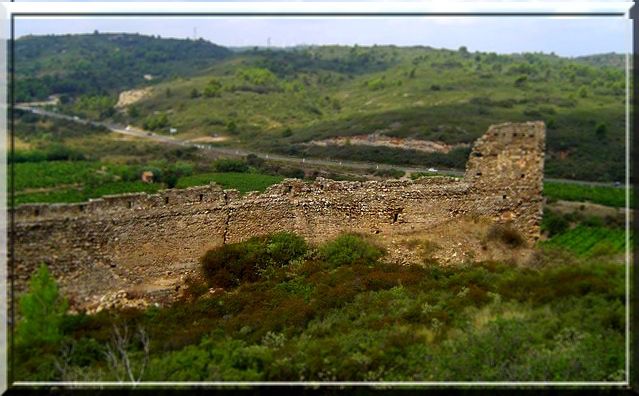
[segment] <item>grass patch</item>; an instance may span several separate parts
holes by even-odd
[[[96,162],[84,161],[46,161],[42,162],[32,162],[18,163],[14,164],[15,180],[15,191],[33,188],[44,188],[67,184],[82,183],[99,169],[100,164]],[[11,173],[9,173],[9,183],[11,183]]]

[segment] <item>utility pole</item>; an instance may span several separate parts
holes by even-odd
[[[194,27],[193,30],[193,40],[197,40],[197,27]]]
[[[267,48],[270,48],[271,44],[271,39],[269,36],[267,39]]]

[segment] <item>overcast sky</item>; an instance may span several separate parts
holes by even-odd
[[[426,45],[431,47],[456,49],[463,45],[471,51],[492,51],[500,53],[529,52],[552,52],[564,56],[576,56],[610,52],[625,53],[628,49],[631,36],[630,20],[614,17],[551,18],[547,17],[466,17],[450,18],[436,17],[316,18],[257,18],[235,17],[214,18],[206,17],[189,19],[148,17],[138,17],[132,18],[113,18],[29,19],[17,17],[15,25],[16,36],[54,34],[104,32],[125,32],[181,38],[197,36],[223,46],[265,46],[269,37],[272,46],[289,46],[303,44],[333,44],[354,45],[393,44],[398,46],[413,45]]]

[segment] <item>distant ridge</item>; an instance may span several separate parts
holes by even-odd
[[[144,76],[151,76],[156,82],[175,75],[186,76],[197,73],[214,63],[231,55],[231,50],[203,40],[165,38],[136,34],[118,33],[67,35],[23,36],[15,41],[17,102],[45,98],[53,93],[65,93],[70,95],[85,94],[105,94],[142,84],[150,80]]]
[[[618,68],[625,69],[626,63],[626,54],[611,53],[595,54],[591,55],[576,57],[575,60],[594,66],[601,67],[613,67]]]

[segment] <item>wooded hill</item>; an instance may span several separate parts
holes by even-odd
[[[183,137],[214,136],[228,138],[223,144],[302,156],[327,157],[411,165],[442,166],[463,168],[468,152],[468,148],[456,148],[448,154],[356,145],[322,146],[307,143],[332,137],[378,133],[394,137],[433,140],[451,144],[472,142],[494,123],[544,120],[548,126],[546,175],[550,177],[611,181],[624,179],[625,113],[625,73],[619,62],[621,55],[611,54],[577,58],[567,58],[539,53],[500,55],[493,53],[469,52],[464,46],[455,51],[425,47],[374,46],[370,47],[327,46],[280,49],[251,49],[233,52],[205,41],[165,39],[135,35],[96,34],[20,38],[16,43],[17,100],[39,99],[54,93],[69,95],[64,111],[92,117],[107,117],[166,133],[170,127],[177,128]],[[152,85],[152,94],[121,113],[111,111],[120,90]],[[152,74],[154,80],[144,80],[144,74]]]
[[[105,95],[145,83],[144,75],[149,75],[156,81],[160,81],[168,77],[192,74],[215,61],[227,57],[231,52],[227,49],[203,40],[181,40],[131,34],[101,34],[97,33],[89,35],[37,36],[25,36],[16,40],[15,49],[16,101],[20,102],[47,98],[50,94],[65,94],[73,97],[81,95]]]

